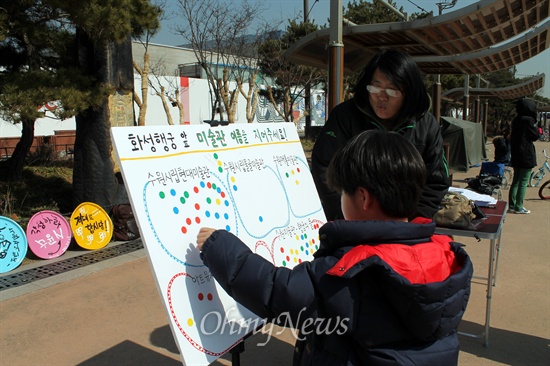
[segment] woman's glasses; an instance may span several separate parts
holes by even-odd
[[[371,85],[367,85],[367,89],[370,93],[377,94],[383,91],[389,96],[392,97],[397,97],[402,95],[401,91],[394,89],[389,89],[391,88],[385,89]]]

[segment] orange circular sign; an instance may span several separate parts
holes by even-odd
[[[70,224],[74,239],[79,246],[85,249],[89,249],[93,250],[103,248],[110,242],[113,234],[113,226],[111,218],[101,206],[90,202],[82,202],[73,212],[70,219]]]

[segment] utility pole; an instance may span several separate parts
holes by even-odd
[[[329,52],[329,88],[328,92],[329,96],[328,101],[328,113],[337,105],[342,102],[343,96],[343,80],[344,58],[344,54],[342,38],[342,0],[331,0],[330,5],[330,29]]]
[[[310,132],[311,130],[311,83],[308,81],[305,86],[304,104],[305,120],[304,134],[306,139],[309,139],[311,134]],[[309,9],[308,0],[304,0],[304,22],[306,25],[309,21],[308,17],[309,15]]]

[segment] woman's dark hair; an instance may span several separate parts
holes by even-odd
[[[414,213],[426,181],[427,174],[425,164],[421,156],[412,143],[398,133],[379,130],[367,130],[356,136],[335,154],[329,165],[327,172],[327,183],[332,190],[353,194],[359,187],[363,187],[376,197],[380,204],[381,210],[387,215],[394,218],[404,218],[411,217]]]
[[[429,110],[431,102],[424,83],[421,72],[418,66],[411,56],[398,50],[384,48],[373,57],[364,68],[359,77],[355,90],[355,97],[360,105],[369,105],[369,93],[366,88],[371,82],[374,73],[377,68],[394,84],[395,84],[404,95],[404,102],[397,118],[399,122],[414,118],[418,119]]]

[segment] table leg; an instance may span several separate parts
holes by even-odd
[[[487,290],[486,313],[485,325],[484,340],[484,346],[487,347],[489,346],[490,314],[492,297],[492,292],[495,275],[495,262],[496,240],[491,238],[490,242],[490,246],[489,265],[487,281]]]

